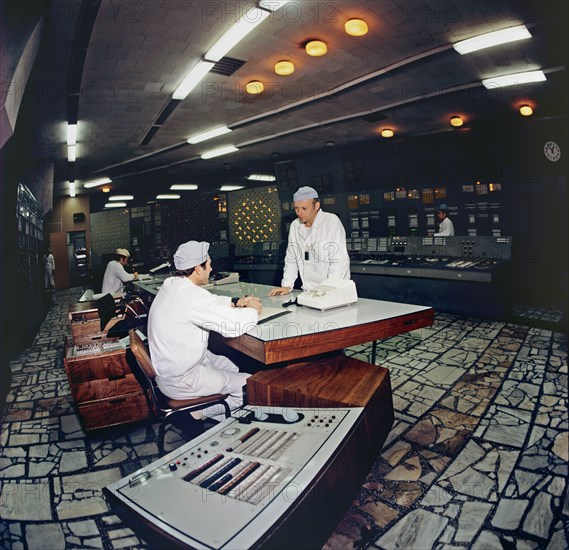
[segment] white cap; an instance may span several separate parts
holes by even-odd
[[[116,250],[116,254],[127,257],[130,257],[130,254],[128,250],[127,249],[119,248],[117,249]]]
[[[318,199],[318,194],[315,189],[306,186],[304,187],[300,187],[297,191],[293,196],[293,201],[300,201],[310,199]]]
[[[208,258],[209,243],[204,241],[200,242],[194,241],[189,241],[179,246],[174,256],[174,261],[176,269],[183,271],[189,269],[205,262]]]

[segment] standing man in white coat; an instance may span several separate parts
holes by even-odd
[[[445,204],[441,204],[437,210],[437,216],[440,222],[439,229],[438,233],[434,233],[434,236],[455,236],[454,227],[453,223],[448,216],[448,206]]]
[[[334,214],[325,212],[321,210],[320,200],[316,191],[310,187],[301,187],[293,196],[295,210],[297,217],[292,223],[290,227],[282,281],[281,286],[271,290],[270,295],[281,295],[290,293],[298,276],[302,279],[302,290],[309,290],[329,278],[350,279],[350,262],[346,244],[346,235],[345,230],[339,218]]]
[[[227,337],[237,337],[256,325],[262,307],[259,298],[249,296],[238,298],[214,295],[200,286],[207,284],[212,267],[208,253],[209,243],[191,241],[181,244],[174,256],[176,275],[165,280],[150,308],[148,323],[148,338],[151,358],[157,374],[156,381],[159,388],[164,394],[174,399],[182,399],[221,393],[229,393],[228,403],[231,409],[241,406],[243,401],[242,389],[249,374],[239,372],[238,367],[226,357],[213,354],[208,348],[209,331],[213,330]],[[219,405],[202,410],[203,415],[217,417],[222,410]]]

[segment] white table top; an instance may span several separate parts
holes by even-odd
[[[432,306],[426,306],[359,298],[356,304],[345,306],[330,310],[322,311],[295,305],[289,306],[290,313],[266,321],[251,328],[247,334],[265,342],[314,334],[342,328],[347,328],[429,310]],[[273,286],[251,283],[239,282],[208,288],[213,294],[231,296],[242,296],[247,295],[260,297],[263,307],[281,308],[282,304],[289,301],[298,295],[301,291],[295,291],[289,295],[272,297],[268,295]],[[152,294],[157,294],[158,289],[165,277],[147,281],[133,283]]]

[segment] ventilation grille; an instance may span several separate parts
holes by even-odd
[[[222,57],[213,67],[210,72],[221,75],[226,76],[230,76],[234,74],[243,64],[244,66],[245,61],[232,58],[228,57]]]

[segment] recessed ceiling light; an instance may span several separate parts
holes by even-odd
[[[275,73],[282,76],[286,76],[291,74],[294,72],[295,68],[294,64],[290,61],[286,60],[281,60],[275,64],[274,69]]]
[[[516,26],[485,34],[455,43],[453,47],[458,53],[463,54],[469,53],[490,47],[532,37],[527,28],[523,25]]]
[[[450,120],[450,124],[454,127],[458,127],[462,126],[464,122],[462,118],[459,116],[452,116]]]
[[[247,177],[248,180],[261,181],[275,181],[276,177],[272,175],[264,174],[252,174]]]
[[[209,151],[201,155],[201,158],[205,160],[226,154],[238,151],[238,148],[234,146],[228,146]]]
[[[363,36],[368,33],[368,25],[363,19],[354,18],[347,21],[344,26],[345,30],[348,35],[355,36]]]
[[[326,43],[320,40],[311,40],[305,44],[305,49],[307,54],[314,57],[322,56],[327,53],[327,47]]]
[[[261,82],[256,80],[250,82],[246,84],[245,89],[248,94],[253,95],[257,95],[263,92],[264,90],[264,84]]]
[[[106,187],[102,187],[101,190],[104,193],[109,193],[111,191],[111,187],[105,186]]]
[[[123,202],[109,202],[104,205],[105,208],[123,208],[127,206],[127,203]]]
[[[219,127],[196,135],[187,139],[188,144],[196,144],[218,136],[223,135],[232,131],[231,129],[226,126],[222,126],[224,127]]]
[[[101,178],[101,179],[88,182],[84,184],[83,185],[84,188],[91,188],[110,183],[113,181],[109,178]]]
[[[222,187],[221,185],[220,191],[232,191],[239,190],[244,188],[244,186],[240,185],[223,185]]]
[[[390,138],[394,136],[394,131],[391,129],[383,129],[381,132],[381,136],[385,138]]]
[[[75,124],[68,124],[67,129],[67,145],[75,145],[76,143],[77,125]]]
[[[488,89],[492,89],[512,85],[544,81],[546,80],[545,74],[540,69],[535,71],[532,71],[507,75],[490,78],[482,80],[482,84]]]
[[[197,85],[213,67],[215,63],[202,60],[198,62],[188,74],[177,88],[172,95],[172,99],[177,100],[183,100]]]
[[[531,106],[529,105],[522,105],[519,110],[521,115],[524,116],[530,116],[533,114],[533,110]]]
[[[179,190],[177,191],[186,190],[196,190],[198,189],[198,185],[194,184],[174,184],[170,186],[170,190]]]
[[[158,194],[156,197],[157,200],[176,200],[181,198],[182,197],[178,194]]]
[[[76,145],[69,145],[68,148],[68,162],[75,162],[76,160]]]
[[[76,196],[76,187],[74,182],[69,182],[69,195],[72,199],[73,198]]]
[[[131,195],[115,195],[108,198],[109,201],[124,201],[133,200],[135,196]]]

